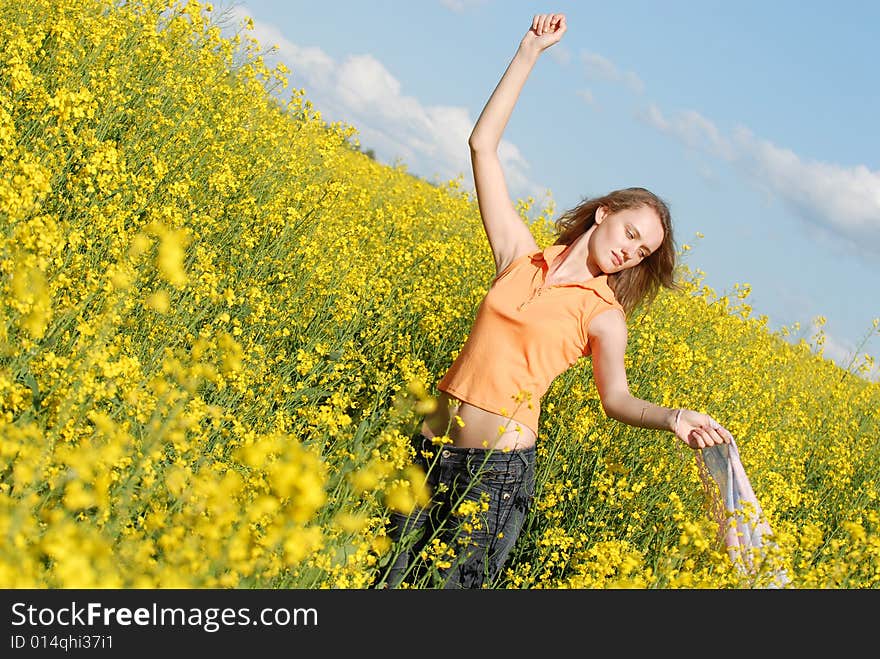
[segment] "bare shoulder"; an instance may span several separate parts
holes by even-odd
[[[588,329],[588,336],[592,342],[621,343],[625,344],[627,339],[627,325],[625,315],[621,309],[614,307],[600,313],[591,319]]]

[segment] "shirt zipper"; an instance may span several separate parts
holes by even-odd
[[[537,297],[539,297],[546,288],[550,288],[553,286],[547,287],[542,287],[537,288],[535,293],[532,294],[530,298],[520,304],[517,308],[517,310],[521,310],[526,307],[529,303],[533,302]]]

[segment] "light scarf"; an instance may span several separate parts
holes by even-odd
[[[770,556],[777,547],[773,539],[773,534],[742,465],[735,440],[731,437],[731,443],[716,445],[695,451],[699,474],[706,494],[710,514],[718,524],[719,533],[733,562],[739,570],[752,579],[752,583],[769,588],[784,588],[790,581],[784,569],[779,567],[777,556]]]

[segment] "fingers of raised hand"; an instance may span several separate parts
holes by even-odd
[[[533,16],[532,28],[538,36],[548,33],[554,32],[564,25],[564,15],[560,14],[542,14]]]
[[[542,15],[539,23],[538,34],[541,35],[549,31],[550,25],[550,15]]]

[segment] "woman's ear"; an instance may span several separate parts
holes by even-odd
[[[595,213],[595,222],[598,226],[604,220],[607,215],[607,208],[604,206],[599,206]]]

